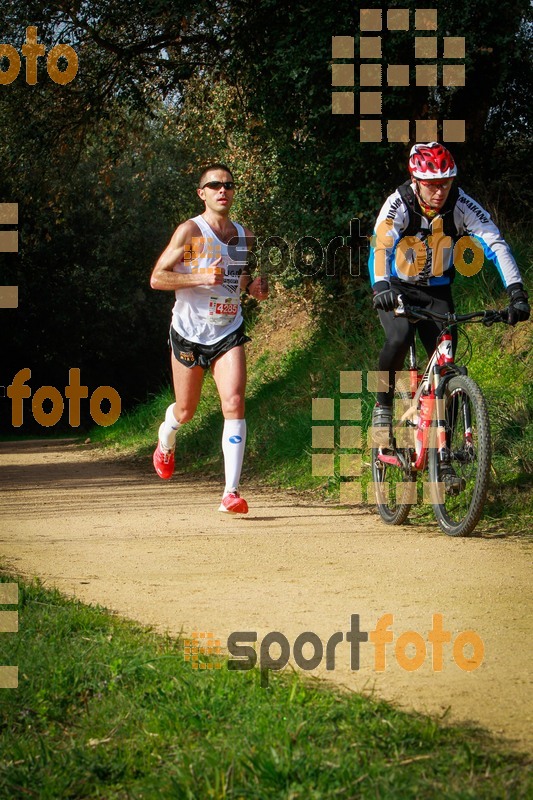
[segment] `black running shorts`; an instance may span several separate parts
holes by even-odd
[[[197,366],[202,367],[205,371],[209,368],[212,362],[221,355],[235,347],[242,345],[252,340],[244,334],[244,323],[237,330],[211,345],[205,345],[189,341],[178,334],[172,325],[170,329],[170,341],[175,358],[183,365],[190,368]]]

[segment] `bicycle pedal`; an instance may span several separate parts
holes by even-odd
[[[444,485],[444,489],[447,496],[456,496],[466,489],[466,480],[457,474],[451,465],[446,465],[440,469],[440,480]]]

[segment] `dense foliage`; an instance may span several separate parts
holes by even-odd
[[[383,198],[405,175],[406,145],[359,143],[357,116],[331,114],[331,36],[354,35],[357,73],[359,13],[353,3],[324,4],[313,0],[286,4],[273,0],[228,0],[219,3],[182,0],[137,0],[133,2],[4,0],[0,9],[1,40],[21,50],[28,25],[34,25],[47,50],[59,42],[72,45],[80,57],[77,78],[64,87],[51,81],[40,58],[37,85],[26,84],[24,60],[17,80],[0,88],[0,202],[19,203],[20,254],[1,254],[2,283],[19,285],[20,308],[1,311],[4,324],[2,384],[7,385],[22,366],[32,368],[32,385],[66,386],[69,367],[79,366],[89,388],[108,383],[119,389],[126,407],[167,381],[166,335],[171,299],[148,289],[151,266],[178,221],[201,210],[194,193],[197,168],[211,158],[226,160],[234,168],[240,187],[234,214],[264,238],[277,235],[290,244],[312,235],[323,247],[336,236],[348,237],[350,219],[358,217],[365,234]],[[441,117],[466,119],[467,142],[453,148],[461,167],[463,187],[477,194],[503,225],[526,226],[531,198],[531,97],[533,86],[530,56],[533,18],[528,0],[513,0],[505,4],[454,0],[439,9],[439,36],[466,36],[466,86],[452,89],[413,87],[384,89],[384,117],[414,119]],[[384,36],[384,58],[387,63],[414,64],[413,30]],[[285,250],[281,266],[262,263],[294,286],[302,278]],[[345,272],[329,282],[334,287],[354,277]],[[414,0],[399,5],[415,9]]]

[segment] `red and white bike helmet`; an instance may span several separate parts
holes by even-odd
[[[450,178],[457,175],[457,168],[453,157],[449,151],[442,145],[436,142],[430,142],[426,144],[422,143],[414,145],[410,151],[409,166],[409,170],[413,178],[428,180]]]

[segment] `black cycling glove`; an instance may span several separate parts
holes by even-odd
[[[391,288],[390,284],[386,281],[379,281],[373,285],[374,294],[373,301],[373,305],[376,310],[392,311],[397,307],[398,303],[397,297]]]
[[[514,283],[507,287],[507,291],[509,298],[509,309],[508,320],[510,325],[515,325],[519,322],[528,320],[530,316],[530,306],[528,302],[528,295],[521,283]]]

